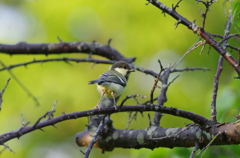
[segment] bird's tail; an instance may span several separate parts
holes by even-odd
[[[97,80],[92,80],[91,82],[90,80],[88,84],[94,84],[100,82]]]

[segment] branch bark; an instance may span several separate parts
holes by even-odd
[[[14,45],[0,44],[0,52],[5,53],[11,55],[33,54],[36,55],[42,54],[49,55],[53,54],[74,53],[82,53],[94,55],[98,55],[114,61],[121,61],[119,60],[125,61],[129,63],[132,63],[137,58],[127,58],[125,57],[116,50],[112,48],[108,45],[102,45],[96,42],[88,43],[90,42],[70,42],[50,43],[32,44],[24,43],[26,42],[21,42],[19,43]]]
[[[215,135],[221,133],[213,142],[211,145],[221,145],[240,144],[240,122],[238,121],[233,123],[219,124],[217,123],[210,127],[206,130],[204,130],[198,125],[189,125],[185,127],[177,128],[164,128],[157,126],[150,126],[145,129],[133,130],[126,130],[114,129],[114,128],[106,130],[107,132],[101,135],[102,139],[98,140],[95,147],[97,147],[107,151],[111,151],[115,148],[135,148],[133,149],[146,148],[153,149],[159,147],[165,147],[169,148],[180,147],[194,147],[197,143],[200,150],[204,147],[213,139]],[[89,139],[90,135],[87,130],[76,134],[76,141],[79,146],[86,146],[90,143]]]

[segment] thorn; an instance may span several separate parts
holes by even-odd
[[[58,127],[53,124],[52,126],[57,129],[57,128]]]
[[[57,37],[57,38],[61,44],[63,42],[61,38],[58,36]]]
[[[85,152],[80,149],[80,151],[84,156],[85,154]]]
[[[104,154],[105,152],[105,150],[103,149],[101,149],[101,153]]]
[[[92,70],[96,64],[95,62],[94,62],[91,67]]]
[[[110,47],[110,44],[112,40],[111,37],[108,41],[107,46]]]
[[[179,19],[174,25],[176,26],[175,29],[175,31],[180,23],[181,23],[181,19]]]
[[[166,16],[165,11],[162,11],[162,15],[163,13],[165,18]]]
[[[71,66],[73,66],[73,64],[71,64],[64,56],[63,59],[62,57],[63,61]]]
[[[89,52],[88,58],[86,59],[92,59],[92,52]]]
[[[151,118],[150,114],[148,113],[149,126],[151,126],[152,125]]]
[[[174,5],[173,3],[172,6],[172,10],[175,11],[176,11],[176,8],[179,7],[179,3],[183,0],[179,0],[175,6]]]

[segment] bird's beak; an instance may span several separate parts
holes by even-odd
[[[135,70],[134,69],[130,69],[130,70],[127,71],[129,72],[134,72]]]

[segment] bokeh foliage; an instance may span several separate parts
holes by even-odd
[[[233,0],[231,1],[232,11],[232,19],[231,21],[234,26],[235,30],[239,33],[240,33],[240,1],[238,0]]]
[[[176,21],[169,16],[164,17],[161,11],[151,5],[145,5],[146,1],[133,0],[129,1],[125,0],[117,1],[106,0],[102,1],[60,0],[0,0],[0,43],[13,44],[24,41],[31,43],[59,42],[57,36],[66,42],[77,41],[96,41],[102,44],[106,44],[109,38],[113,39],[110,45],[127,57],[137,57],[135,64],[159,72],[159,66],[157,60],[161,60],[164,66],[175,63],[199,37],[181,25],[174,31]],[[71,63],[71,65],[61,62],[51,62],[53,63],[34,64],[27,67],[21,67],[11,70],[17,77],[32,93],[37,98],[41,105],[37,108],[34,101],[23,90],[16,81],[12,79],[4,95],[3,107],[0,115],[1,133],[16,129],[21,127],[21,113],[27,121],[34,123],[39,117],[52,108],[53,101],[58,100],[55,116],[61,115],[62,111],[66,113],[90,109],[95,106],[99,98],[96,87],[87,85],[88,81],[97,78],[102,72],[107,70],[109,65],[93,65],[89,63]],[[198,71],[194,72],[184,72],[171,86],[168,92],[168,101],[166,105],[197,113],[209,118],[213,81],[219,55],[207,46],[200,56],[200,47],[190,53],[179,66],[179,68],[190,67],[209,67],[213,71],[207,72]],[[25,158],[40,158],[57,157],[62,158],[79,157],[81,153],[75,143],[74,136],[76,132],[84,130],[87,123],[87,117],[57,124],[57,129],[50,127],[44,128],[46,132],[36,131],[26,135],[17,140],[12,140],[7,143],[17,154],[5,150],[0,157]],[[239,81],[232,78],[236,75],[229,65],[225,63],[223,72],[220,81],[220,89],[218,101],[218,118],[221,122],[234,121],[234,115],[238,114],[239,96]],[[192,149],[181,148],[169,149],[160,148],[152,151],[147,149],[136,150],[130,149],[116,149],[112,152],[108,152],[102,155],[98,149],[92,150],[91,157],[188,157]],[[215,34],[223,34],[227,18],[224,12],[228,8],[229,4],[224,5],[222,0],[212,6],[207,18],[205,30]],[[138,93],[149,97],[154,78],[135,71],[130,78],[128,85],[121,98],[125,96]],[[83,58],[88,56],[83,54],[41,55],[19,55],[11,56],[0,53],[0,60],[8,65],[30,61],[34,58],[38,59],[68,57]],[[204,10],[204,6],[193,1],[182,1],[177,11],[191,21],[197,19],[196,24],[201,25],[200,9]],[[166,115],[162,119],[162,127],[181,127],[190,121]],[[112,114],[115,128],[125,128],[128,118],[128,114]],[[148,124],[147,113],[144,113],[144,118],[140,115],[130,126],[130,128],[146,128]],[[0,76],[0,90],[5,84],[7,79],[12,76],[7,71],[1,71]],[[239,151],[232,147],[221,147],[222,151],[236,155],[240,155]],[[215,155],[219,148],[215,147],[209,149],[204,156]],[[177,0],[162,0],[163,3],[169,6],[176,4]],[[236,44],[240,41],[230,40],[230,44]],[[136,104],[131,99],[127,104]],[[173,73],[172,78],[177,75]]]

